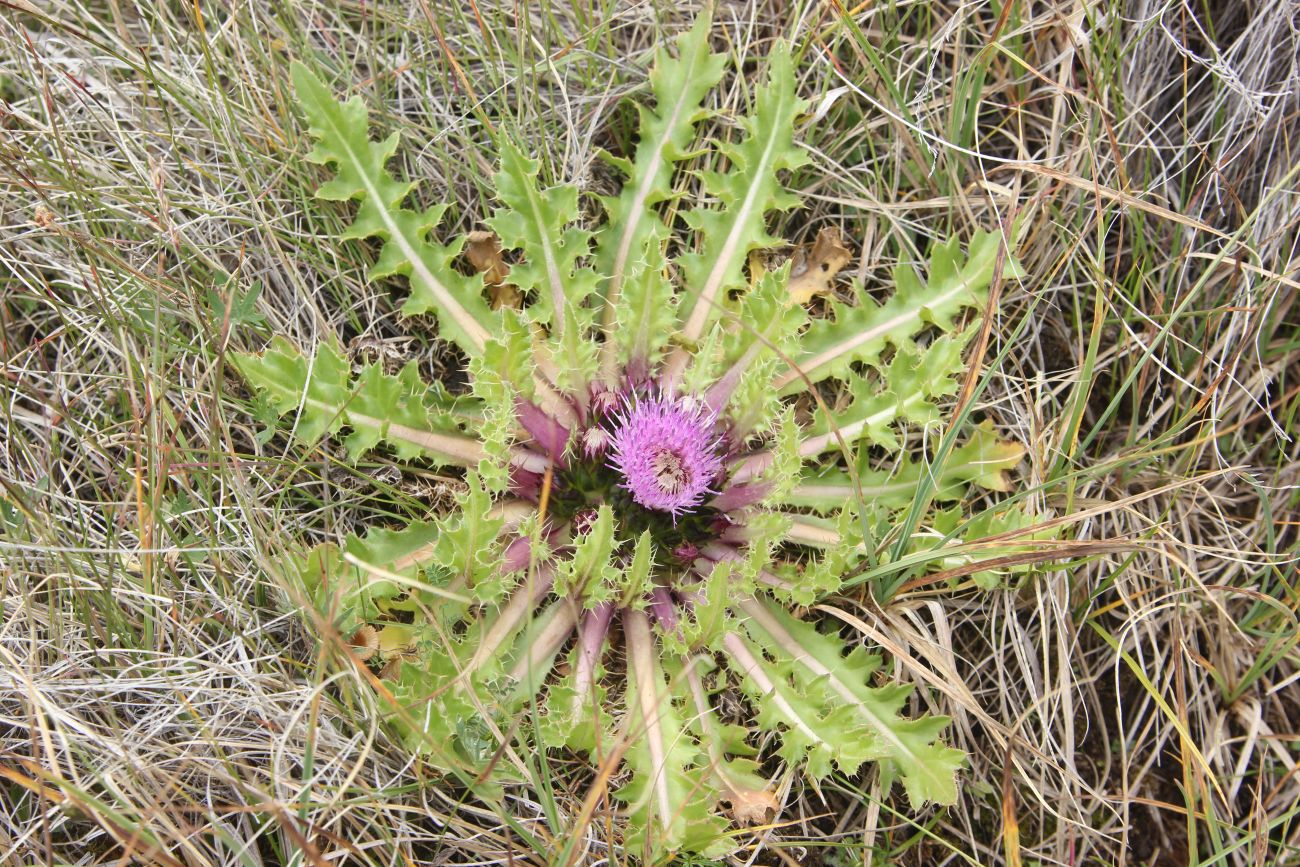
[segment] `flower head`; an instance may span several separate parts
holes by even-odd
[[[677,397],[661,393],[628,397],[620,411],[611,417],[610,464],[624,477],[623,485],[637,503],[647,508],[671,513],[675,519],[700,504],[721,472],[720,437],[715,433],[716,415],[701,401],[692,397]]]

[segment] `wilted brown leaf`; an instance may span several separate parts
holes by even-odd
[[[727,810],[736,822],[741,825],[764,824],[771,821],[780,806],[775,796],[771,791],[742,788],[728,788],[726,798],[729,805]]]
[[[378,631],[372,625],[364,625],[348,640],[355,656],[361,661],[365,661],[371,658],[380,648]]]
[[[522,296],[517,287],[505,282],[509,272],[509,266],[502,258],[499,238],[491,231],[473,231],[467,235],[465,253],[468,262],[475,271],[481,273],[488,288],[491,306],[494,311],[504,307],[517,308],[521,306]]]
[[[827,226],[819,232],[811,248],[799,247],[793,255],[788,288],[791,304],[807,304],[815,295],[829,291],[834,278],[850,261],[851,253],[845,245],[837,228]]]

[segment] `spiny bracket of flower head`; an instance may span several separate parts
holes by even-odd
[[[910,265],[896,268],[893,295],[879,303],[863,293],[815,319],[787,293],[788,267],[746,277],[749,253],[783,243],[768,233],[769,217],[798,203],[781,179],[807,161],[792,137],[807,103],[796,97],[790,52],[778,46],[730,145],[698,139],[705,97],[724,75],[726,59],[709,48],[710,22],[703,20],[656,55],[633,153],[607,159],[625,175],[621,193],[602,200],[606,219],[582,226],[577,187],[539,187],[537,163],[502,143],[496,185],[501,206],[486,219],[516,262],[507,278],[526,295],[521,310],[491,310],[482,285],[456,264],[462,240],[436,241],[442,206],[417,212],[404,204],[413,187],[386,168],[399,139],[371,140],[361,99],[342,102],[302,65],[294,68],[295,89],[317,145],[309,157],[333,172],[319,197],[357,203],[346,237],[378,239],[374,278],[403,274],[411,287],[403,312],[435,315],[442,334],[468,355],[472,393],[454,397],[407,369],[394,376],[372,365],[355,374],[333,344],[302,350],[279,338],[261,354],[236,356],[236,368],[291,435],[310,443],[346,428],[350,455],[381,447],[406,460],[465,468],[467,490],[445,516],[325,545],[294,561],[308,595],[343,635],[362,634],[395,700],[394,725],[437,762],[480,770],[499,752],[501,735],[603,758],[618,744],[631,780],[619,788],[628,853],[655,858],[674,851],[714,854],[728,850],[734,824],[770,820],[779,806],[769,775],[784,761],[817,779],[875,762],[916,803],[953,803],[962,754],[939,741],[945,718],[907,718],[908,689],[881,681],[878,656],[790,612],[838,591],[867,555],[861,527],[887,525],[929,484],[935,501],[960,504],[974,486],[1003,491],[1023,450],[975,427],[941,467],[902,451],[906,433],[940,422],[967,364],[962,352],[994,272],[1000,236],[977,232],[963,253],[955,241],[935,246],[923,280]],[[835,388],[835,415],[800,424],[799,394],[828,379]],[[747,726],[724,720],[717,697],[723,691],[751,700]],[[690,172],[683,163],[711,148],[715,169]],[[670,234],[685,229],[684,253],[669,261]],[[1020,275],[1014,256],[1005,255],[1003,275]],[[508,724],[527,707],[529,726]],[[693,205],[680,189],[700,191]]]

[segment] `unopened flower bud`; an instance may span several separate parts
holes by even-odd
[[[673,555],[679,560],[685,563],[692,563],[699,556],[700,552],[698,547],[693,543],[688,541],[676,546],[673,550]]]
[[[582,434],[582,446],[585,457],[589,459],[598,459],[603,457],[612,440],[611,433],[600,427],[590,427]]]
[[[602,386],[596,386],[593,392],[590,405],[594,416],[603,417],[613,410],[619,402],[617,393]]]

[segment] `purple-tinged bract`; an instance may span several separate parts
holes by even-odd
[[[716,492],[711,487],[723,470],[716,416],[703,402],[691,396],[677,397],[664,393],[653,394],[629,396],[610,422],[611,441],[609,462],[623,477],[622,487],[630,491],[635,502],[646,508],[671,513],[674,519],[698,506],[707,494]]]

